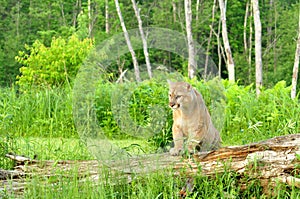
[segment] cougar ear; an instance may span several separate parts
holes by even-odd
[[[186,86],[188,87],[186,87],[189,92],[192,88],[192,86],[190,84],[186,83]]]

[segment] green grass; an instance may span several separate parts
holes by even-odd
[[[100,170],[105,177],[98,181],[92,181],[88,179],[83,182],[82,178],[78,177],[78,172],[76,168],[68,172],[57,170],[57,177],[45,177],[37,175],[32,178],[26,178],[27,185],[23,197],[28,198],[128,198],[179,198],[179,193],[181,189],[185,184],[187,178],[183,169],[179,176],[174,176],[173,172],[168,170],[155,172],[142,175],[132,175],[132,181],[128,184],[127,178],[123,179],[117,174],[112,174],[109,169]],[[27,138],[19,137],[12,142],[8,149],[18,154],[22,154],[31,158],[35,155],[41,160],[63,160],[67,159],[78,160],[86,160],[93,159],[93,156],[87,151],[86,147],[79,139],[55,138],[41,138],[31,137]],[[202,176],[201,172],[194,178],[195,182],[195,188],[193,192],[189,194],[187,198],[269,198],[262,194],[262,188],[255,179],[245,177],[241,180],[248,185],[245,191],[239,185],[241,179],[238,174],[226,170],[224,174],[219,174],[214,178]],[[121,147],[129,148],[131,153],[141,153],[135,147],[131,148],[129,147],[133,145],[143,149],[146,152],[150,152],[153,148],[146,142],[142,140],[113,140],[114,143]],[[300,198],[300,189],[293,187],[289,187],[279,183],[273,192],[277,194],[275,198]],[[13,198],[19,196],[3,192],[1,193],[4,198]]]
[[[72,96],[71,91],[67,88],[62,89],[62,88],[38,90],[27,91],[26,93],[19,93],[15,88],[0,88],[0,135],[4,135],[9,134],[15,136],[23,136],[28,137],[32,136],[41,137],[78,137],[73,121],[72,108]]]
[[[13,88],[0,88],[0,168],[9,169],[13,167],[13,162],[4,157],[6,153],[11,152],[42,160],[89,160],[95,158],[87,149],[85,144],[79,140],[73,121],[72,108],[72,98],[71,91],[67,88],[33,90],[26,93],[19,93]],[[290,89],[282,81],[273,88],[264,90],[259,98],[255,97],[255,92],[252,86],[244,87],[224,81],[224,93],[226,100],[225,120],[221,135],[223,140],[223,145],[236,145],[245,144],[287,134],[300,133],[300,110],[299,99],[291,100],[289,96]],[[26,179],[28,184],[24,193],[24,198],[179,198],[178,194],[187,179],[183,172],[181,176],[174,176],[171,171],[162,171],[140,176],[132,176],[132,182],[127,184],[127,180],[112,180],[115,178],[107,178],[96,183],[88,180],[82,183],[76,170],[69,173],[69,177],[46,178],[39,176]],[[106,96],[104,97],[98,96],[96,106],[100,125],[111,140],[111,142],[133,154],[152,153],[156,151],[158,147],[164,146],[170,142],[172,118],[168,116],[165,126],[154,138],[149,140],[135,139],[130,136],[123,136],[112,115],[110,97],[107,97],[110,90],[109,84],[103,86],[105,92],[99,88],[99,92]],[[243,178],[248,185],[246,190],[242,190],[239,185],[241,178],[235,173],[228,171],[219,175],[215,178],[203,177],[200,172],[195,179],[195,190],[186,198],[267,198],[262,193],[262,188],[256,180]],[[141,121],[139,113],[147,113],[148,104],[155,100],[163,105],[167,99],[163,94],[166,88],[152,82],[141,87],[141,92],[137,91],[136,97],[132,102],[133,112],[137,121]],[[289,187],[279,183],[274,192],[274,198],[300,198],[300,190],[294,187]],[[193,86],[202,91],[204,99],[212,98],[207,92],[210,88],[208,84],[201,82],[193,81]],[[0,198],[13,198],[18,196],[0,191]],[[105,170],[104,175],[111,175],[109,170]],[[144,88],[151,91],[151,95],[143,90]],[[139,104],[141,96],[144,104]]]

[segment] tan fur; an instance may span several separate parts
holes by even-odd
[[[220,143],[221,141],[219,132],[215,128],[212,123],[210,115],[205,105],[205,103],[200,93],[195,90],[191,85],[185,82],[174,82],[168,81],[170,90],[169,91],[169,105],[173,110],[173,125],[172,129],[174,144],[174,148],[171,148],[170,153],[172,155],[179,155],[184,149],[185,144],[184,140],[186,139],[186,144],[187,148],[190,153],[194,153],[196,149],[196,146],[199,151],[206,151],[216,149],[220,147]]]

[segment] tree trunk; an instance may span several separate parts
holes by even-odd
[[[31,177],[40,176],[41,182],[48,186],[55,185],[56,181],[52,182],[46,179],[53,177],[58,178],[62,176],[73,178],[72,172],[77,172],[78,179],[79,183],[93,182],[97,186],[108,181],[104,179],[109,176],[112,183],[125,178],[129,183],[132,176],[142,176],[152,172],[160,171],[165,169],[172,170],[176,176],[183,174],[191,177],[200,173],[204,176],[214,176],[222,174],[226,172],[235,172],[239,179],[238,185],[242,190],[255,181],[260,181],[265,195],[272,195],[272,189],[280,182],[290,186],[294,186],[300,188],[300,180],[297,176],[297,166],[300,161],[298,157],[300,144],[300,134],[294,134],[274,138],[256,143],[240,146],[229,146],[213,151],[197,153],[190,157],[172,156],[168,153],[160,154],[153,154],[136,157],[132,156],[124,165],[123,161],[116,161],[107,168],[102,161],[94,160],[73,160],[63,160],[59,161],[43,160],[37,160],[12,154],[7,154],[6,157],[15,161],[15,166],[14,170],[4,170],[0,169],[0,189],[15,193],[22,194],[25,188],[30,182]],[[109,171],[111,175],[103,175],[103,169]]]
[[[253,28],[252,20],[253,16],[253,9],[250,1],[250,9],[249,26],[249,44],[248,61],[248,81],[249,85],[251,83],[252,69],[252,44]]]
[[[177,10],[176,2],[173,0],[172,1],[173,15],[173,22],[176,22],[176,16],[177,12],[176,14]]]
[[[235,67],[233,59],[232,54],[228,37],[227,27],[226,22],[226,9],[223,0],[219,0],[219,5],[221,14],[222,28],[222,35],[225,51],[225,52],[227,59],[226,61],[227,65],[228,73],[228,77],[230,81],[235,81]]]
[[[61,11],[62,21],[64,26],[68,26],[66,24],[66,20],[64,12],[64,5],[62,1],[60,4]]]
[[[80,14],[79,9],[79,0],[76,0],[76,4],[74,5],[73,12],[73,18],[72,23],[74,28],[75,28],[77,23],[77,17],[79,12]]]
[[[192,33],[192,15],[191,4],[191,0],[185,0],[184,2],[185,6],[185,10],[186,28],[187,35],[188,49],[188,75],[191,79],[195,77],[196,73],[196,68],[195,51],[194,43]]]
[[[110,31],[109,16],[109,5],[108,0],[105,0],[105,31],[108,35]]]
[[[142,25],[142,21],[140,15],[139,8],[138,8],[136,3],[135,0],[132,0],[132,2],[136,17],[137,17],[138,24],[141,37],[143,45],[143,50],[145,58],[146,65],[149,78],[152,78],[152,71],[149,57],[148,50],[147,42],[145,37]]]
[[[218,27],[218,31],[216,35],[217,39],[218,49],[218,68],[219,78],[221,78],[222,71],[222,54],[224,58],[223,58],[225,61],[224,57],[225,58],[224,52],[223,52],[221,43],[220,39],[221,25],[221,20],[219,20]]]
[[[221,74],[222,70],[221,65],[222,67],[222,57],[224,61],[225,59],[226,61],[225,53],[224,55],[224,50],[221,44],[220,40],[221,24],[221,19],[219,19],[218,26],[218,30],[217,34],[214,30],[215,29],[211,29],[215,35],[217,39],[217,43],[218,49],[217,47],[218,57],[218,74],[219,78],[221,78]]]
[[[277,67],[277,51],[276,53],[277,49],[276,51],[277,47],[277,17],[278,19],[277,6],[275,2],[274,5],[274,28],[273,33],[274,31],[274,37],[273,52],[273,58],[274,62],[273,60],[274,63],[273,70],[275,74]]]
[[[136,56],[131,43],[126,27],[123,19],[121,11],[118,0],[115,0],[116,9],[118,14],[122,29],[124,33],[124,35],[127,45],[132,57],[134,68],[136,80],[139,82],[141,81],[140,75],[139,68]]]
[[[300,13],[299,13],[298,36],[296,49],[295,53],[295,57],[293,69],[292,81],[291,98],[294,99],[295,99],[297,91],[296,93],[296,90],[298,74],[299,63],[300,49]]]
[[[20,8],[21,4],[19,0],[16,5],[17,9],[16,25],[16,32],[17,40],[19,40],[20,30],[19,32],[20,26]]]
[[[205,59],[204,74],[204,78],[205,80],[207,76],[208,64],[209,57],[210,45],[213,32],[213,29],[215,17],[215,12],[216,0],[214,0],[213,6],[212,9],[212,21],[210,26],[210,30],[209,37],[207,43],[206,55]]]
[[[255,58],[256,72],[255,70],[256,76],[256,93],[258,97],[260,94],[260,90],[262,86],[262,54],[261,45],[261,30],[262,32],[260,17],[259,5],[258,0],[252,0],[253,13],[254,17],[255,38]]]
[[[268,14],[269,14],[268,18],[267,33],[268,38],[267,42],[268,40],[267,46],[271,45],[269,46],[271,46],[273,41],[272,42],[273,38],[272,40],[273,30],[272,32],[273,26],[273,20],[274,16],[272,15],[272,11],[274,3],[273,1],[275,0],[269,0],[269,5]]]
[[[197,0],[196,3],[196,16],[195,21],[196,19],[196,24],[198,24],[199,16],[199,12],[200,0]]]
[[[88,34],[91,39],[92,35],[92,16],[91,11],[92,13],[91,8],[91,0],[88,0]]]
[[[248,48],[247,35],[247,24],[249,13],[249,1],[247,0],[246,5],[246,9],[244,19],[244,28],[243,32],[244,44],[244,53],[246,56],[247,57]]]

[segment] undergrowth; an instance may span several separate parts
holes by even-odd
[[[87,150],[85,144],[80,140],[73,122],[72,107],[72,96],[70,88],[46,88],[20,93],[16,88],[0,88],[0,168],[11,169],[14,163],[3,156],[9,152],[42,159],[52,159],[56,160],[65,159],[84,160],[93,158]],[[276,136],[296,133],[300,133],[300,111],[299,98],[292,100],[290,96],[290,87],[286,86],[285,82],[279,82],[273,88],[263,89],[260,96],[256,97],[253,85],[243,86],[225,81],[220,82],[214,81],[207,82],[188,80],[191,84],[201,92],[211,113],[214,122],[217,128],[221,130],[223,145],[239,145],[258,141]],[[95,91],[95,102],[94,106],[99,124],[107,138],[116,142],[123,142],[130,139],[134,144],[127,143],[122,146],[128,149],[133,146],[137,146],[139,151],[154,152],[158,148],[162,148],[171,144],[172,111],[168,108],[168,88],[166,82],[153,80],[144,82],[138,85],[129,84],[121,85],[102,82]],[[184,177],[176,177],[167,172],[160,172],[141,177],[133,177],[132,183],[100,183],[96,187],[93,182],[87,181],[81,185],[78,178],[60,178],[55,185],[41,187],[40,178],[31,178],[25,193],[25,198],[67,198],[71,197],[86,198],[179,198],[178,194],[185,182]],[[213,179],[199,175],[195,180],[195,191],[186,198],[263,198],[261,185],[252,180],[245,191],[238,186],[240,178],[238,174],[228,172]],[[112,108],[112,97],[125,91],[127,86],[132,94],[127,98],[129,119],[133,121],[136,126],[145,127],[155,120],[151,112],[151,107],[158,106],[164,115],[165,119],[160,130],[154,133],[153,137],[145,139],[141,142],[141,138],[137,139],[131,134],[127,134],[118,124]],[[273,192],[280,198],[299,198],[299,189],[279,184]],[[49,185],[48,179],[43,179],[45,185]],[[154,146],[146,149],[147,144]],[[76,175],[75,171],[72,175]]]

